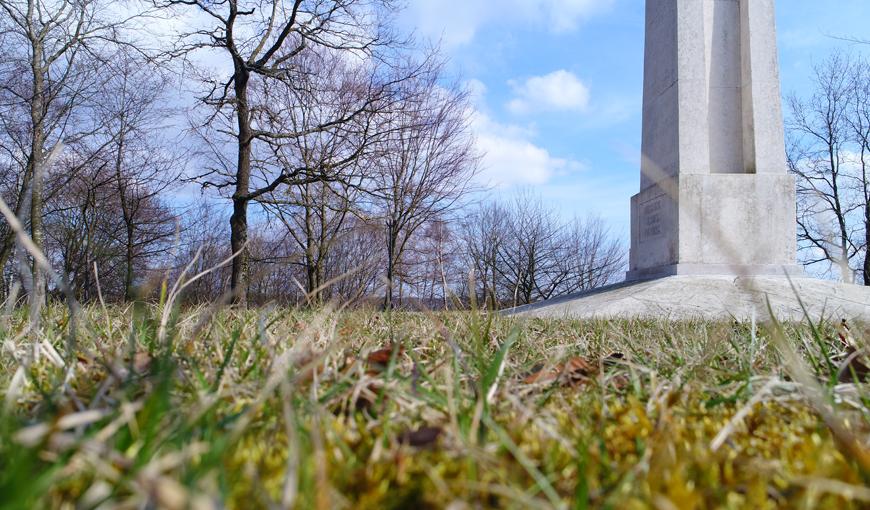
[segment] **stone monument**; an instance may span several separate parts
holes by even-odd
[[[632,199],[632,224],[629,280],[683,274],[783,275],[784,271],[800,275],[796,260],[795,180],[787,171],[780,93],[773,0],[647,0],[644,87],[641,192]]]
[[[807,278],[796,262],[796,205],[795,179],[787,172],[776,38],[774,0],[647,0],[644,79],[641,190],[631,201],[631,250],[626,283],[517,310],[519,314],[586,317],[743,318],[767,314],[768,303],[780,319],[801,319],[806,307],[813,313],[870,319],[870,289]]]

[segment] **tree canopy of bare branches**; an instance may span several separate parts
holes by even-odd
[[[471,189],[478,166],[478,158],[470,131],[469,106],[465,92],[442,88],[432,76],[419,83],[410,83],[415,88],[403,106],[389,121],[395,128],[374,165],[371,188],[374,215],[383,221],[386,246],[385,291],[384,308],[390,308],[393,302],[394,278],[408,244],[420,227],[429,222],[450,213]]]
[[[564,221],[530,192],[523,192],[505,205],[495,202],[482,205],[463,221],[463,242],[468,265],[475,273],[476,293],[492,307],[517,306],[592,289],[611,283],[621,276],[624,269],[625,253],[621,244],[608,230],[600,218],[594,217]]]
[[[234,139],[234,155],[215,150],[215,166],[201,178],[204,185],[227,191],[234,207],[230,222],[230,246],[235,256],[232,267],[231,288],[237,302],[245,304],[248,274],[248,210],[250,203],[286,185],[332,180],[346,166],[361,155],[374,135],[371,114],[385,109],[384,101],[390,102],[396,83],[416,73],[415,67],[395,72],[400,66],[388,55],[401,45],[390,29],[389,14],[394,7],[392,0],[296,0],[289,2],[269,0],[207,2],[200,0],[157,0],[157,6],[191,11],[205,19],[202,26],[181,35],[171,53],[180,56],[207,49],[224,57],[230,69],[224,76],[201,76],[208,90],[202,97],[204,140],[220,147],[219,136]],[[331,159],[311,165],[305,154],[286,157],[285,145],[303,138],[315,138],[324,133],[343,139],[342,151],[330,153]],[[339,84],[317,79],[335,66],[360,75],[358,79]],[[279,95],[281,110],[274,108],[270,100]]]
[[[799,212],[798,217],[799,237],[805,264],[825,264],[828,271],[833,270],[845,281],[852,282],[858,276],[864,285],[870,285],[870,262],[867,251],[870,228],[870,182],[868,175],[870,126],[870,70],[866,60],[843,54],[836,54],[815,68],[815,90],[808,98],[792,95],[789,99],[790,112],[789,129],[789,163],[791,171],[798,177]]]
[[[4,41],[2,65],[3,80],[0,84],[0,97],[4,107],[1,120],[4,130],[3,149],[12,166],[14,186],[7,188],[16,215],[27,220],[30,236],[38,249],[44,248],[45,233],[43,219],[46,196],[46,179],[52,164],[60,158],[64,146],[75,143],[98,129],[82,115],[82,110],[92,105],[93,95],[104,77],[100,68],[107,54],[122,40],[123,26],[130,20],[119,16],[113,0],[0,0],[0,28]],[[37,308],[43,302],[46,282],[38,264],[34,260],[31,267],[30,291],[32,307]],[[13,248],[13,234],[7,229],[0,240],[0,262],[5,264]]]

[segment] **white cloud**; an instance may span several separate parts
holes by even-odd
[[[538,146],[531,141],[532,132],[519,126],[495,122],[485,114],[477,112],[474,117],[473,126],[477,141],[477,147],[484,155],[482,164],[483,168],[479,178],[485,186],[502,187],[546,184],[554,177],[568,172],[582,170],[582,163],[567,159],[554,157],[548,150]]]
[[[533,77],[521,82],[511,81],[510,84],[514,91],[515,97],[507,105],[508,110],[516,114],[523,114],[546,111],[585,111],[589,105],[590,95],[589,88],[575,75],[565,70],[559,70],[546,75]]]
[[[424,36],[441,41],[447,47],[461,46],[472,41],[479,27],[487,18],[486,2],[482,0],[470,0],[466,2],[459,0],[418,0],[409,4],[407,13],[409,20]]]
[[[513,26],[528,25],[544,26],[551,32],[558,33],[575,29],[581,21],[610,7],[614,0],[415,0],[409,4],[408,19],[424,36],[441,40],[447,47],[455,47],[470,43],[481,28],[489,24],[496,24]]]
[[[477,79],[470,79],[465,82],[465,86],[470,94],[470,99],[473,104],[479,106],[484,104],[487,91],[488,93],[488,88],[485,83]]]
[[[538,11],[542,12],[549,29],[554,32],[563,32],[576,29],[579,22],[596,13],[608,8],[612,2],[611,0],[539,0],[531,2],[525,2],[517,0],[524,5],[533,4],[538,4]]]

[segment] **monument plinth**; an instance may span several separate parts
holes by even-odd
[[[518,309],[515,313],[543,316],[652,318],[681,319],[764,318],[770,306],[779,319],[801,320],[806,310],[816,319],[820,317],[870,319],[870,289],[808,278],[796,263],[796,180],[787,171],[776,40],[774,0],[647,0],[644,80],[641,191],[631,201],[631,246],[629,268],[625,283]]]
[[[632,199],[632,224],[629,280],[684,274],[782,275],[785,271],[802,274],[796,263],[795,180],[787,171],[778,71],[773,0],[652,0],[647,2],[641,182],[641,192]]]

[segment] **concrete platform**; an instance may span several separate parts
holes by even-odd
[[[747,277],[713,276],[672,276],[653,280],[618,284],[586,293],[570,296],[511,310],[510,315],[533,317],[593,319],[620,318],[628,319],[641,318],[668,320],[690,320],[694,319],[717,320],[749,320],[753,317],[760,321],[769,320],[768,298],[777,320],[793,322],[805,320],[802,301],[813,321],[817,321],[821,318],[832,320],[844,319],[870,323],[870,288],[809,278],[793,278],[769,276]]]

